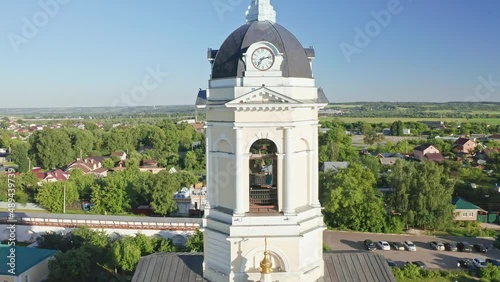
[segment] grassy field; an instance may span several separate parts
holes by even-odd
[[[333,120],[341,122],[350,123],[361,121],[368,123],[391,123],[395,121],[400,120],[404,122],[434,121],[440,121],[440,118],[398,118],[394,117],[386,118],[368,118],[346,117],[320,117],[320,121],[331,121]],[[448,122],[453,122],[460,123],[464,122],[477,123],[484,123],[492,125],[500,125],[500,118],[482,118],[464,119],[444,118],[442,119],[445,123]]]

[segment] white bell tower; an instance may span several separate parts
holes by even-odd
[[[313,48],[303,48],[294,35],[276,22],[276,14],[269,0],[253,0],[246,14],[247,23],[233,32],[218,50],[209,49],[208,58],[213,68],[208,90],[200,91],[197,102],[198,108],[206,108],[207,168],[207,189],[208,201],[203,224],[205,248],[204,253],[204,277],[213,282],[245,281],[261,281],[261,263],[265,251],[272,267],[269,274],[273,281],[304,282],[316,281],[323,276],[324,266],[322,250],[322,233],[325,228],[318,196],[318,110],[328,104],[322,90],[316,87],[312,72]]]

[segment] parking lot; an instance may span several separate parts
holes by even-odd
[[[366,233],[329,231],[324,232],[324,243],[331,247],[335,251],[357,252],[366,251],[363,243],[365,239],[369,239],[375,242],[381,240],[391,242],[397,242],[412,241],[417,247],[417,252],[390,250],[391,251],[376,250],[375,252],[382,254],[388,259],[395,261],[399,265],[409,261],[423,261],[429,268],[450,269],[457,269],[457,260],[460,258],[474,258],[479,257],[484,258],[493,258],[500,259],[500,251],[492,247],[494,240],[485,238],[457,237],[446,236],[440,237],[439,236],[409,235],[376,234]],[[430,241],[449,242],[467,241],[471,244],[484,244],[488,249],[488,253],[479,253],[474,251],[470,253],[442,251],[438,251],[431,248],[429,244]]]

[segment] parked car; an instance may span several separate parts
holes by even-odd
[[[388,259],[386,260],[389,266],[392,267],[397,267],[397,264],[392,260]]]
[[[368,239],[364,241],[365,248],[369,251],[375,251],[377,248],[376,244],[372,241]]]
[[[473,264],[477,267],[479,268],[484,267],[488,266],[487,265],[486,261],[482,258],[474,258],[473,260]]]
[[[462,241],[457,243],[457,247],[458,251],[465,252],[472,252],[472,247],[469,243],[465,241]]]
[[[407,262],[407,264],[413,264],[419,267],[420,268],[424,269],[427,268],[426,264],[424,262],[420,261],[414,261],[412,262]]]
[[[377,243],[378,247],[382,250],[390,250],[390,246],[388,242],[386,241],[378,241]]]
[[[472,259],[466,258],[462,258],[464,259],[459,259],[457,262],[457,267],[465,269],[467,269],[469,273],[473,274],[476,273],[477,269]]]
[[[500,266],[500,260],[496,259],[492,259],[488,258],[484,261],[486,261],[486,263],[490,263],[495,266]]]
[[[436,250],[443,251],[445,250],[445,248],[444,244],[440,242],[439,242],[434,241],[430,242],[431,249],[432,248]]]
[[[480,252],[485,253],[487,252],[487,248],[482,244],[474,244],[473,246],[476,251]]]
[[[416,247],[414,243],[410,241],[404,241],[404,245],[407,250],[410,251],[416,251]]]
[[[399,250],[403,251],[405,250],[405,246],[402,243],[398,242],[390,242],[390,244],[395,250]]]
[[[454,243],[450,243],[446,242],[448,243],[444,243],[445,250],[448,251],[456,251],[458,250],[456,244]]]

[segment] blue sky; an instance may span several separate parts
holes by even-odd
[[[251,0],[155,0],[143,1],[121,0],[52,0],[30,1],[5,0],[0,2],[0,107],[106,106],[117,105],[168,105],[193,104],[198,88],[206,88],[210,70],[206,57],[207,47],[217,48],[232,31],[244,23],[244,13]],[[305,47],[315,46],[317,56],[313,66],[318,86],[322,86],[332,102],[375,101],[500,101],[500,1],[494,0],[318,0],[314,1],[284,0],[272,0],[279,22],[296,35]],[[139,96],[131,96],[132,91],[154,70],[161,73],[156,80],[148,80],[149,90]],[[375,15],[380,13],[391,17],[377,23]],[[356,40],[360,30],[370,41]],[[33,23],[36,30],[26,28]],[[43,9],[44,3],[48,3],[49,9]]]

